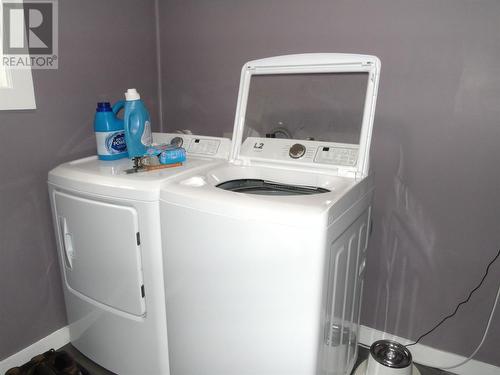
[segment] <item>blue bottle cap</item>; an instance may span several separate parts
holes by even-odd
[[[112,110],[112,109],[109,102],[98,102],[97,105],[96,112],[111,112]]]

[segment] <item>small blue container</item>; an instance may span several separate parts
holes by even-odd
[[[184,162],[186,159],[186,152],[184,148],[178,147],[177,148],[166,150],[160,153],[159,158],[160,163],[163,164],[172,164]]]
[[[124,105],[123,100],[115,104],[112,109],[109,102],[99,102],[97,105],[94,122],[94,129],[96,137],[98,158],[102,160],[115,160],[127,157],[128,156],[126,143],[125,141],[124,122],[116,116],[116,115]]]

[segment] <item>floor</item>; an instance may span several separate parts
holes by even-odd
[[[60,349],[67,351],[70,354],[93,375],[113,375],[115,374],[99,366],[83,355],[70,344],[69,344]],[[422,375],[454,375],[451,373],[416,364]],[[367,348],[360,347],[358,359],[355,368],[364,360],[368,357],[369,352]]]
[[[452,373],[437,369],[417,364],[416,365],[416,366],[422,375],[454,375]],[[360,346],[359,349],[358,359],[354,369],[356,369],[358,365],[368,357],[369,353],[369,349]]]

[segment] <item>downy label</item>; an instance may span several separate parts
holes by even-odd
[[[118,131],[104,132],[96,132],[97,148],[97,153],[100,155],[115,155],[123,153],[127,151],[125,140],[125,135],[123,130]]]

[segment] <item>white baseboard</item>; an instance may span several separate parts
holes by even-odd
[[[0,362],[0,374],[4,374],[9,369],[13,367],[19,366],[25,363],[35,356],[53,348],[58,349],[70,342],[69,327],[65,326],[18,352]]]
[[[26,348],[16,353],[0,362],[0,374],[2,374],[10,368],[22,365],[36,355],[48,350],[52,348],[57,349],[69,343],[70,342],[69,331],[69,327],[65,326],[38,341]],[[411,347],[412,356],[416,363],[439,368],[458,363],[464,360],[465,357],[420,344]],[[459,375],[500,375],[500,367],[475,360],[468,361],[468,363],[449,371]],[[369,346],[375,341],[382,339],[391,339],[404,344],[410,343],[410,340],[390,334],[365,326],[361,326],[359,340],[361,344]]]
[[[457,364],[466,359],[466,357],[444,351],[420,344],[416,344],[410,348],[414,362],[428,366],[439,368],[446,367],[452,365]],[[472,359],[464,365],[447,371],[460,375],[500,375],[500,367]],[[369,346],[375,341],[383,339],[390,339],[398,342],[402,344],[408,344],[413,341],[365,326],[360,326],[359,340],[361,344]]]

